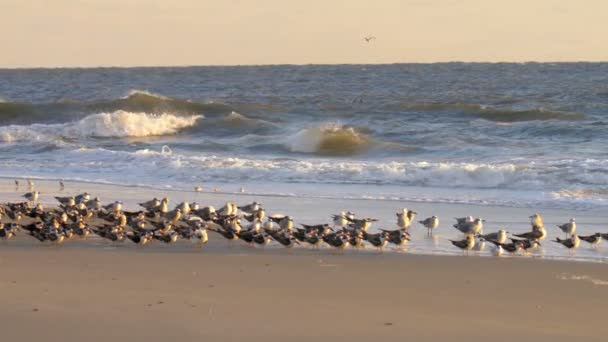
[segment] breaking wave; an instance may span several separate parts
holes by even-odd
[[[369,149],[372,143],[372,139],[367,135],[354,128],[331,123],[316,127],[301,130],[291,137],[287,143],[289,150],[293,152],[310,153],[317,153],[323,155],[345,156],[352,155],[363,152]]]
[[[0,141],[10,143],[21,141],[52,141],[70,139],[81,137],[139,137],[169,135],[173,135],[186,128],[196,125],[203,115],[179,116],[167,113],[160,114],[134,113],[121,110],[109,113],[101,113],[90,115],[76,122],[61,124],[11,125],[0,127]]]

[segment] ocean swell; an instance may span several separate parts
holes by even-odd
[[[345,156],[357,154],[365,151],[369,149],[372,143],[372,139],[367,135],[352,127],[347,127],[339,124],[329,123],[321,126],[303,129],[298,132],[287,141],[287,147],[291,152],[314,153],[322,155]]]

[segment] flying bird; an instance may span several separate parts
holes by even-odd
[[[370,43],[372,41],[376,39],[376,37],[372,36],[367,36],[362,39],[364,39],[366,43]]]

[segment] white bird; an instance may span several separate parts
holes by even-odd
[[[501,245],[495,245],[492,251],[493,255],[497,257],[503,256],[504,250]]]
[[[506,242],[507,238],[507,234],[508,232],[502,229],[501,229],[496,232],[491,233],[483,235],[479,235],[479,237],[487,241],[492,241],[497,242],[501,244]]]
[[[408,229],[415,218],[416,212],[406,209],[408,208],[403,208],[402,212],[397,213],[397,226],[402,229]]]
[[[485,248],[485,240],[483,239],[476,239],[473,249],[473,250],[478,251],[483,251]]]
[[[544,227],[544,222],[542,216],[539,214],[537,213],[529,217],[531,221],[531,225],[534,227]]]
[[[195,186],[194,189],[195,192],[201,192],[203,191],[203,187],[201,186]]]
[[[343,211],[341,213],[337,215],[333,215],[333,224],[335,229],[336,226],[342,228],[348,225],[348,221],[346,217],[346,213]]]
[[[458,223],[454,225],[454,228],[458,229],[458,230],[467,235],[475,235],[480,234],[483,230],[483,224],[484,220],[480,218],[477,218],[471,222]]]
[[[571,236],[576,233],[576,227],[575,218],[571,218],[568,223],[563,224],[557,226],[568,236],[566,237]]]

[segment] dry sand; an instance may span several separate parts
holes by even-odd
[[[239,341],[369,341],[373,339],[380,341],[472,341],[516,339],[520,341],[606,341],[608,327],[604,324],[608,298],[608,269],[602,264],[538,260],[392,254],[355,254],[335,255],[327,250],[249,250],[245,248],[229,248],[215,238],[207,247],[197,251],[184,244],[170,250],[157,245],[147,249],[73,246],[28,248],[19,243],[0,246],[0,329],[3,341],[167,341]]]

